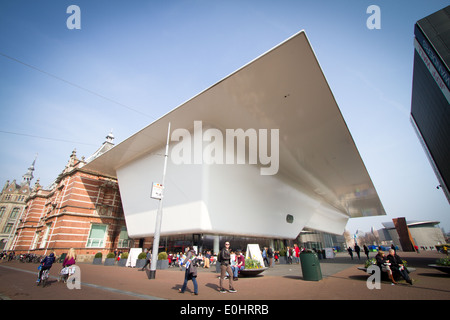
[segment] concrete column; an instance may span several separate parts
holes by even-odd
[[[219,235],[214,235],[213,250],[213,254],[218,254],[220,250],[220,247],[219,242],[220,238]]]

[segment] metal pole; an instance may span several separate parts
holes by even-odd
[[[165,182],[165,178],[167,165],[168,153],[169,149],[170,129],[170,123],[169,121],[166,147],[164,165],[162,181],[162,187],[163,187],[161,199],[159,200],[159,204],[156,218],[155,231],[153,243],[152,256],[150,268],[150,272],[148,278],[151,279],[155,279],[156,271],[156,267],[159,247],[160,233],[162,218],[162,207],[164,195]]]

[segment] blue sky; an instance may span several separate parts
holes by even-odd
[[[41,185],[48,186],[64,168],[74,147],[78,156],[90,156],[104,141],[111,128],[119,143],[176,107],[301,30],[305,30],[333,93],[387,213],[387,216],[349,220],[348,229],[369,231],[371,227],[382,228],[381,223],[403,216],[410,220],[439,220],[446,231],[450,231],[450,206],[441,190],[436,189],[438,182],[409,121],[413,64],[413,26],[416,21],[448,5],[447,1],[372,1],[356,0],[282,1],[208,0],[161,1],[1,0],[0,8],[0,183],[15,179],[19,182],[37,153],[35,179],[40,178]],[[368,5],[379,5],[381,12],[381,29],[369,30],[366,25]],[[66,11],[71,4],[81,8],[81,29],[67,29],[66,21],[70,16]]]

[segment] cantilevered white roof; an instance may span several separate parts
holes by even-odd
[[[162,148],[166,143],[168,122],[170,122],[172,131],[178,128],[192,130],[194,121],[201,121],[215,128],[224,129],[279,129],[279,168],[278,175],[283,175],[296,184],[300,185],[307,190],[311,196],[329,204],[348,217],[384,215],[385,213],[381,202],[317,60],[304,31],[302,31],[282,43],[168,113],[86,165],[85,169],[116,177],[116,170],[138,158]]]

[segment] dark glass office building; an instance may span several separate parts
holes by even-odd
[[[415,50],[414,61],[411,114],[411,120],[436,174],[442,189],[450,203],[449,185],[450,181],[450,67],[450,5],[418,21],[415,25],[414,33],[415,35],[414,44]]]

